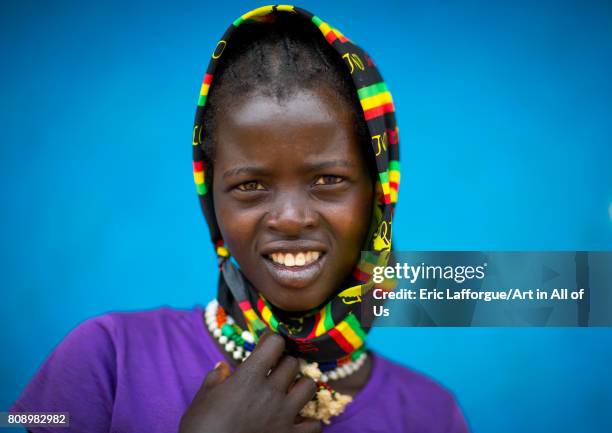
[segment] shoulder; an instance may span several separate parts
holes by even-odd
[[[189,326],[193,326],[192,314],[197,314],[197,308],[193,310],[182,310],[165,307],[155,309],[129,312],[110,312],[87,319],[78,324],[71,330],[65,336],[50,353],[41,366],[37,374],[46,373],[52,370],[55,375],[68,375],[87,368],[87,371],[92,372],[92,368],[104,366],[106,371],[112,372],[112,367],[116,360],[118,351],[129,342],[146,340],[170,333],[176,333],[181,331],[190,332]],[[72,364],[76,368],[69,368]]]
[[[165,306],[158,308],[140,311],[110,312],[90,319],[81,324],[79,327],[84,327],[91,330],[99,328],[104,329],[113,339],[118,340],[125,338],[136,338],[159,337],[161,332],[192,332],[193,322],[193,315],[201,311],[201,307],[197,306],[191,310],[179,309]]]
[[[72,329],[58,345],[52,353],[70,351],[74,349],[99,352],[103,350],[111,350],[117,346],[132,340],[145,340],[151,338],[158,338],[161,334],[169,332],[177,333],[182,331],[191,332],[192,322],[191,317],[197,312],[193,310],[183,310],[166,307],[161,307],[154,309],[139,311],[128,311],[110,312],[86,319]]]
[[[103,363],[108,369],[122,371],[138,369],[138,365],[145,363],[152,365],[164,363],[174,355],[194,356],[193,352],[203,345],[204,327],[200,306],[188,310],[165,307],[138,311],[120,311],[110,312],[85,320],[73,329],[69,333],[52,352],[51,357],[61,353],[64,357],[76,356],[82,361],[89,362],[91,367],[99,367]]]
[[[373,355],[376,373],[384,385],[385,393],[392,395],[396,411],[402,415],[410,425],[419,427],[414,431],[431,432],[436,431],[452,433],[467,432],[468,428],[458,403],[453,393],[436,381],[424,374],[386,358],[378,354]]]
[[[70,424],[83,427],[82,431],[107,431],[121,377],[128,370],[134,372],[134,366],[142,366],[144,360],[162,356],[173,348],[174,342],[187,341],[179,335],[193,336],[194,316],[199,309],[183,310],[164,307],[151,310],[131,312],[112,312],[93,317],[82,322],[72,329],[51,352],[33,376],[11,409],[15,411],[44,411],[69,412],[75,415]],[[90,423],[89,428],[85,428],[86,421]]]

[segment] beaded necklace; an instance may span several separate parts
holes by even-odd
[[[212,300],[207,306],[205,310],[205,321],[210,332],[228,352],[232,354],[233,359],[242,362],[248,357],[255,346],[254,338],[251,332],[247,330],[242,330],[217,302],[217,300]],[[368,355],[364,348],[353,353],[351,359],[344,358],[334,362],[324,363],[314,363],[321,372],[320,381],[325,382],[344,378],[354,373],[365,363],[367,356]]]
[[[312,378],[317,383],[317,391],[314,399],[307,403],[300,413],[304,417],[319,419],[328,425],[331,417],[342,413],[347,404],[352,401],[352,396],[341,394],[331,388],[326,382],[343,378],[355,372],[364,364],[368,354],[363,348],[350,362],[345,359],[334,368],[330,362],[323,366],[316,363],[309,363],[300,358],[300,375]],[[236,361],[242,362],[249,357],[255,346],[254,336],[247,330],[242,330],[218,303],[215,298],[205,307],[204,318],[209,331],[232,357]]]

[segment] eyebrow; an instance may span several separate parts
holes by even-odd
[[[351,168],[355,168],[355,164],[351,161],[339,159],[324,161],[312,164],[308,164],[308,170],[318,170],[330,168],[341,167]]]
[[[305,171],[314,171],[338,167],[355,168],[355,164],[351,161],[339,159],[333,159],[335,160],[330,160],[313,163],[305,164]],[[225,171],[222,177],[225,179],[229,177],[245,174],[250,175],[265,175],[268,171],[262,167],[254,166],[241,166]]]
[[[228,170],[223,173],[223,178],[226,179],[226,178],[243,174],[254,175],[258,175],[265,174],[266,170],[260,167],[254,166],[242,166]]]

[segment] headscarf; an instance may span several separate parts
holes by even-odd
[[[306,10],[288,5],[272,5],[254,9],[235,20],[217,44],[202,83],[193,130],[193,168],[194,178],[201,205],[217,255],[220,272],[218,284],[218,300],[227,312],[237,303],[250,330],[256,339],[268,328],[285,337],[287,352],[307,360],[318,362],[322,369],[328,369],[356,358],[363,352],[366,333],[360,320],[363,296],[375,286],[371,277],[373,266],[386,265],[391,248],[392,217],[397,199],[400,176],[399,163],[399,140],[392,98],[378,70],[368,54],[331,25]],[[203,128],[207,97],[218,64],[237,27],[253,22],[269,21],[273,16],[281,13],[294,14],[304,21],[305,25],[315,25],[344,62],[356,88],[370,136],[378,174],[376,182],[371,224],[360,260],[344,284],[326,304],[300,317],[284,314],[279,319],[279,311],[273,306],[250,284],[237,265],[231,260],[230,253],[224,244],[215,216],[210,185],[206,184],[203,144],[205,132]],[[301,326],[291,326],[292,320],[299,321]]]

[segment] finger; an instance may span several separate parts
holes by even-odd
[[[221,383],[225,380],[230,376],[231,372],[229,365],[224,361],[219,361],[215,366],[205,377],[199,389],[194,397],[194,402],[202,398],[204,394],[215,386]]]
[[[322,433],[322,425],[320,421],[311,419],[306,419],[298,424],[295,424],[293,428],[293,433]]]
[[[283,392],[287,392],[288,388],[294,381],[299,371],[299,363],[296,357],[289,356],[283,356],[269,377],[269,380],[272,386]]]
[[[280,335],[274,332],[269,329],[266,329],[262,335],[260,336],[258,341],[257,341],[255,349],[254,348],[253,352],[258,349],[256,348],[262,346],[267,339],[271,337],[273,338],[278,337],[280,337]]]
[[[285,348],[285,340],[280,336],[271,332],[266,332],[262,337],[251,354],[240,366],[239,370],[247,371],[247,374],[265,378],[270,370],[277,364]]]
[[[221,361],[216,364],[214,368],[207,376],[205,380],[205,386],[213,387],[221,383],[227,379],[231,374],[231,370],[229,364],[225,361]]]
[[[314,396],[317,391],[317,386],[313,379],[306,377],[302,377],[297,381],[291,389],[287,396],[289,403],[294,409],[296,413],[300,411]]]
[[[258,342],[257,340],[257,345],[261,344],[264,341],[269,337],[272,335],[276,334],[275,333],[269,329],[266,329],[259,338]]]

